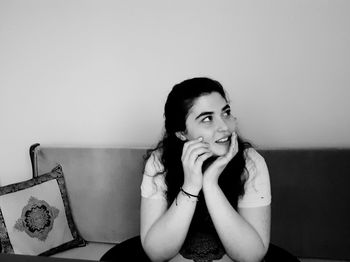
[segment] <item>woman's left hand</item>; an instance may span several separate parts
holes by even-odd
[[[203,180],[203,186],[205,186],[205,184],[209,185],[218,183],[218,179],[222,172],[225,168],[227,164],[231,161],[236,154],[237,154],[238,150],[237,134],[234,131],[231,136],[231,143],[228,152],[224,155],[217,158],[206,170],[203,175],[204,175]]]

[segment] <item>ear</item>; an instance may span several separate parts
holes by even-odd
[[[180,140],[184,141],[188,140],[187,139],[185,135],[184,132],[182,132],[178,131],[180,132],[175,132],[176,138],[177,136]]]

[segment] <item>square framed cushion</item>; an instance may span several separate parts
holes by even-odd
[[[70,208],[62,167],[58,165],[50,172],[26,181],[5,186],[0,187],[0,226],[1,252],[19,254],[48,256],[74,247],[85,246],[86,242],[80,235],[73,220]]]

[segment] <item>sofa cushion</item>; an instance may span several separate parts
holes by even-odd
[[[50,255],[74,247],[85,244],[85,241],[79,235],[72,218],[62,170],[61,166],[57,166],[52,171],[41,176],[25,181],[1,187],[0,190],[0,230],[2,253],[9,253],[33,255]]]
[[[53,255],[50,257],[66,258],[79,259],[88,260],[99,261],[102,256],[116,245],[109,243],[92,242],[88,242],[86,246],[67,250]]]

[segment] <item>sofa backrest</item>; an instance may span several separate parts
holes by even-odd
[[[118,148],[82,148],[39,146],[35,148],[33,161],[34,169],[34,176],[40,175],[48,172],[59,163],[62,166],[73,217],[80,233],[85,240],[90,241],[108,243],[117,243],[139,234],[140,204],[140,186],[142,178],[143,168],[143,157],[147,150],[140,149]]]
[[[276,243],[300,257],[305,257],[339,259],[350,259],[350,192],[349,188],[350,182],[350,149],[281,149],[277,150],[259,150],[264,157],[269,169],[272,194],[272,205],[271,242]]]
[[[300,257],[311,257],[341,259],[350,259],[350,193],[350,149],[277,149],[258,150],[263,156],[269,168],[272,192],[272,213],[271,242],[284,248]],[[62,166],[72,209],[73,217],[82,236],[88,241],[92,241],[116,243],[139,234],[140,187],[143,168],[143,158],[147,149],[113,148],[80,148],[39,146],[35,148],[34,161],[34,175],[40,175],[49,171],[58,164]]]

